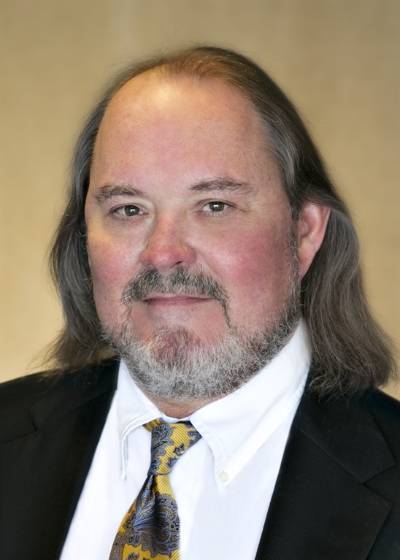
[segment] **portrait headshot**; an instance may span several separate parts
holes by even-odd
[[[5,68],[11,90],[5,93],[4,202],[3,360],[0,383],[0,557],[6,560],[338,560],[400,560],[400,396],[397,352],[399,295],[396,156],[400,123],[394,92],[400,83],[393,61],[400,50],[395,20],[400,8],[390,0],[334,5],[328,1],[227,3],[137,2],[63,7],[41,0],[43,12],[7,3],[3,40],[11,53]]]

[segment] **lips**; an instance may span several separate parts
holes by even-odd
[[[150,305],[191,305],[205,302],[210,300],[210,298],[199,296],[195,296],[183,294],[153,294],[143,299],[143,302]]]

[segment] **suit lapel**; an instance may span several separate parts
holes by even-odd
[[[24,420],[24,432],[2,444],[0,463],[0,481],[7,481],[2,491],[0,515],[0,556],[9,560],[28,558],[32,560],[54,560],[59,556],[65,538],[110,406],[116,382],[117,363],[107,366],[54,377],[42,400],[35,404],[30,414],[31,426]]]
[[[368,480],[392,466],[394,462],[381,433],[362,401],[355,402],[336,400],[319,402],[313,394],[306,392],[301,403],[293,425],[257,554],[256,560],[342,560],[365,560],[390,509],[390,504],[367,487]]]

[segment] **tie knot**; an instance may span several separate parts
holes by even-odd
[[[181,422],[169,424],[160,419],[156,419],[144,425],[152,433],[151,452],[151,463],[148,474],[158,475],[163,474],[168,474],[177,460],[188,449],[202,437],[198,433],[190,422]]]

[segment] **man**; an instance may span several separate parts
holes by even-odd
[[[8,560],[26,557],[32,560],[125,558],[240,559],[311,560],[398,560],[400,556],[399,404],[375,389],[388,380],[394,367],[384,336],[371,318],[361,289],[357,241],[348,212],[330,182],[319,156],[293,106],[268,76],[248,59],[229,51],[203,46],[133,67],[113,84],[90,117],[77,144],[70,196],[52,252],[53,270],[64,306],[65,328],[52,351],[58,371],[14,381],[2,386],[0,556]],[[167,474],[169,514],[153,504],[165,494],[157,489],[152,503],[145,502],[143,491],[161,477],[154,469],[154,438],[148,430],[160,416],[168,434],[174,425],[190,426],[191,446]],[[166,554],[153,535],[161,528],[174,542]],[[173,528],[165,528],[163,515],[173,515]]]

